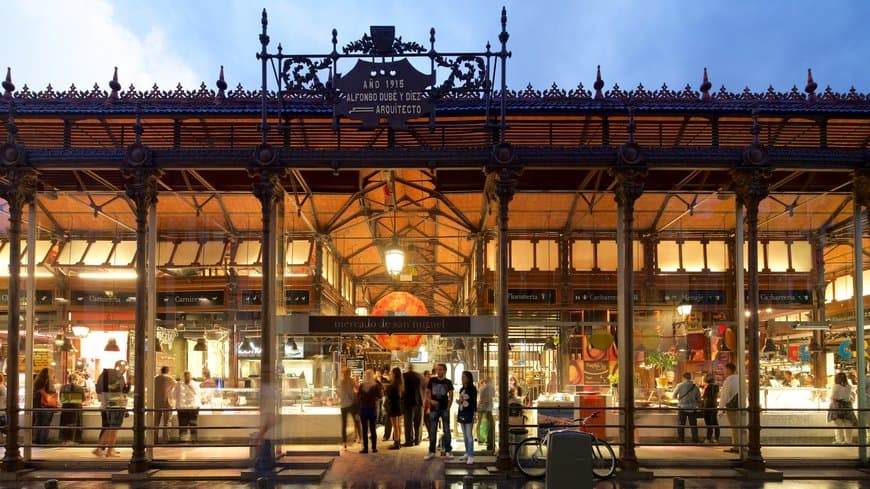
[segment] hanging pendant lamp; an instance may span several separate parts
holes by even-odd
[[[120,352],[120,349],[116,339],[117,338],[111,337],[109,338],[108,338],[106,346],[105,345],[104,351],[109,352]]]
[[[193,351],[206,352],[208,349],[207,344],[205,338],[198,338],[193,348]]]

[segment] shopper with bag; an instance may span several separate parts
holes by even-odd
[[[727,363],[725,366],[726,377],[720,389],[719,403],[719,407],[725,414],[729,424],[731,433],[731,442],[732,446],[724,451],[729,453],[739,453],[739,422],[738,417],[739,399],[738,395],[739,391],[739,380],[736,374],[737,367],[732,363]]]
[[[93,452],[96,456],[119,457],[120,455],[114,448],[119,430],[126,415],[127,394],[130,390],[130,375],[128,371],[126,362],[122,360],[117,360],[113,369],[105,368],[99,376],[95,385],[96,391],[100,394],[102,407],[101,414],[103,428],[100,433],[97,447]]]
[[[683,375],[684,381],[676,386],[672,396],[678,400],[678,421],[679,427],[677,431],[679,443],[685,443],[684,430],[687,419],[691,427],[692,443],[699,443],[699,435],[697,425],[697,418],[701,396],[698,386],[693,382],[691,373],[685,372]]]
[[[181,382],[176,383],[174,387],[173,397],[175,401],[175,405],[178,415],[179,433],[179,437],[182,442],[187,441],[195,442],[198,437],[197,435],[198,413],[200,405],[200,394],[198,386],[192,379],[192,375],[190,371],[185,371]]]
[[[49,441],[49,427],[51,426],[54,410],[60,408],[60,404],[57,392],[54,387],[55,377],[53,369],[45,367],[39,372],[33,386],[34,392],[33,406],[34,410],[33,417],[33,444],[47,444]]]

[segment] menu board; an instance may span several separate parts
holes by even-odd
[[[609,371],[609,361],[605,360],[598,361],[586,361],[584,367],[584,383],[587,385],[609,385],[608,379]]]
[[[349,369],[352,377],[362,378],[365,368],[365,356],[352,356],[346,358],[346,365]]]

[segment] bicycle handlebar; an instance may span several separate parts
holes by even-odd
[[[594,412],[588,416],[581,418],[577,418],[572,421],[578,422],[582,425],[586,425],[590,420],[597,417],[600,413],[600,411],[596,411]]]

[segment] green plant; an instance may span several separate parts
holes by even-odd
[[[618,385],[619,381],[619,375],[618,371],[615,371],[609,375],[608,376],[608,381],[610,385]]]
[[[674,353],[668,352],[652,351],[647,354],[645,360],[647,364],[657,368],[660,373],[673,369],[676,364],[676,357]]]

